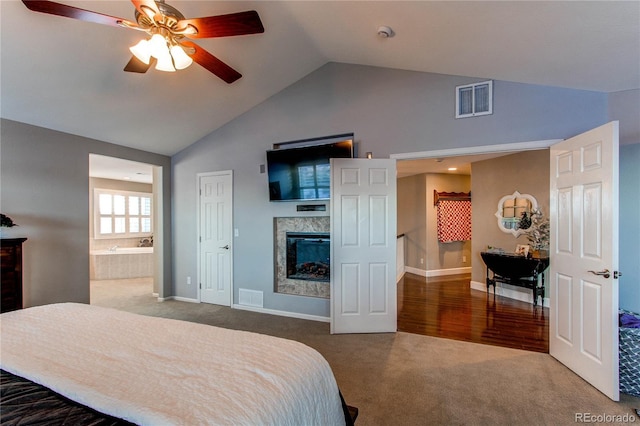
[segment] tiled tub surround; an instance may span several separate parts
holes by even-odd
[[[136,278],[153,276],[153,247],[129,247],[121,248],[119,247],[114,250],[105,249],[91,251],[90,256],[90,280],[96,280]]]
[[[278,217],[274,218],[275,262],[275,292],[280,293],[324,298],[328,299],[330,296],[330,283],[324,282],[291,279],[287,278],[286,263],[286,232],[297,232],[330,233],[330,217],[326,216],[319,216],[317,217]]]

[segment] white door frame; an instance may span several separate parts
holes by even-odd
[[[563,139],[552,139],[550,140],[545,140],[522,142],[495,145],[477,146],[465,148],[456,148],[427,151],[392,154],[389,157],[398,160],[441,158],[482,154],[506,153],[545,149]]]
[[[201,198],[200,194],[201,184],[201,178],[209,176],[214,176],[231,175],[231,191],[232,195],[231,204],[231,222],[229,225],[231,228],[231,238],[233,238],[233,170],[222,170],[224,171],[205,172],[197,173],[196,185],[197,203],[196,209],[197,215],[196,223],[197,225],[197,268],[196,281],[195,283],[197,287],[197,299],[200,304],[201,302],[201,263],[201,244],[200,240],[201,232],[201,216],[200,212],[201,204]],[[234,244],[230,244],[229,252],[230,260],[230,298],[228,306],[233,307],[234,288],[233,269],[233,256]]]

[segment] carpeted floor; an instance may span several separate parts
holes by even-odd
[[[570,425],[581,419],[601,417],[608,424],[621,424],[640,421],[633,408],[640,408],[640,399],[622,393],[620,403],[613,402],[547,354],[477,344],[406,333],[382,334],[329,335],[329,324],[244,311],[213,305],[173,301],[157,302],[151,294],[150,280],[137,280],[132,282],[108,281],[92,282],[90,303],[147,315],[158,316],[262,333],[296,340],[316,349],[329,361],[347,403],[360,409],[357,425]]]

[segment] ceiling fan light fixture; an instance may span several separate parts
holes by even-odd
[[[151,56],[151,52],[148,40],[144,39],[135,45],[130,47],[129,49],[134,56],[144,63],[148,65],[150,61]]]
[[[162,55],[159,57],[157,57],[157,63],[155,69],[162,71],[171,72],[175,72],[176,70],[173,65],[173,63],[171,55],[167,49],[166,54]]]
[[[175,44],[170,48],[170,52],[176,69],[181,70],[186,68],[190,66],[193,62],[192,58],[188,56],[182,47],[176,44]]]
[[[168,44],[166,38],[160,34],[156,33],[151,38],[149,41],[150,53],[151,55],[159,60],[164,56],[169,55]]]

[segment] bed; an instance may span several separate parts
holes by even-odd
[[[169,319],[151,317],[77,303],[62,303],[29,308],[0,315],[1,336],[0,365],[2,372],[2,424],[51,424],[47,417],[60,408],[63,417],[77,414],[98,419],[79,422],[84,424],[199,425],[209,424],[230,425],[341,425],[353,423],[328,363],[318,352],[299,342],[264,335]],[[46,401],[55,401],[48,409]]]

